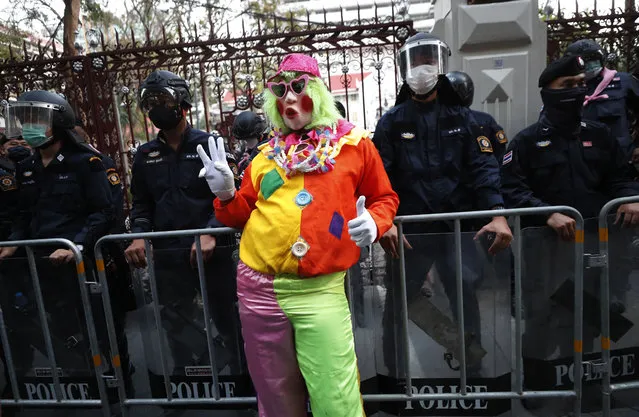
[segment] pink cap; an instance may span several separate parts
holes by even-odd
[[[270,78],[271,79],[286,71],[295,72],[302,72],[319,78],[321,77],[317,61],[312,57],[304,54],[294,53],[284,57],[275,75]]]

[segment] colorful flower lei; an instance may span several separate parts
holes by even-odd
[[[279,129],[275,128],[270,132],[268,145],[271,149],[266,152],[267,157],[274,160],[285,172],[288,178],[300,172],[305,173],[315,172],[324,173],[333,171],[335,163],[335,157],[339,154],[342,144],[332,129],[325,127],[312,130],[304,134],[292,133],[284,137]]]

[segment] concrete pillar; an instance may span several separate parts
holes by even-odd
[[[519,0],[495,3],[468,5],[466,0],[438,0],[434,5],[435,23],[432,32],[448,44],[452,52],[449,63],[449,70],[459,70],[468,73],[473,79],[475,86],[475,94],[472,108],[490,113],[505,130],[508,136],[512,137],[527,126],[537,121],[541,105],[541,101],[537,84],[538,78],[546,64],[546,24],[539,19],[537,0]]]

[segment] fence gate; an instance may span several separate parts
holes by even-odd
[[[396,21],[394,16],[380,16],[376,8],[374,18],[334,22],[328,21],[325,12],[323,22],[312,22],[309,16],[284,18],[275,16],[262,18],[254,30],[242,29],[241,37],[231,32],[227,25],[227,33],[213,38],[208,35],[186,38],[180,29],[171,41],[169,34],[163,33],[161,39],[151,39],[148,33],[141,41],[132,30],[127,35],[128,43],[121,40],[126,35],[115,32],[101,35],[99,50],[86,55],[64,56],[54,48],[52,52],[30,55],[25,44],[23,51],[13,51],[9,60],[0,63],[0,99],[8,99],[30,89],[50,89],[63,93],[72,104],[97,148],[113,157],[123,174],[127,173],[129,152],[133,147],[154,137],[153,127],[137,108],[137,93],[140,82],[154,69],[167,69],[181,75],[190,82],[194,103],[189,115],[192,126],[204,130],[217,130],[227,137],[236,110],[258,109],[263,105],[262,88],[264,82],[276,69],[284,55],[294,52],[311,53],[318,61],[326,83],[338,100],[343,103],[352,121],[361,126],[372,130],[380,116],[394,104],[397,82],[395,59],[398,46],[414,32],[411,21]]]

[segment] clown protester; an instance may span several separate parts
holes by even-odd
[[[264,108],[273,125],[269,142],[260,147],[260,152],[246,170],[239,191],[235,191],[232,172],[226,164],[221,141],[209,140],[211,159],[200,146],[198,151],[205,167],[200,171],[217,197],[214,202],[216,218],[229,227],[243,228],[237,277],[239,306],[249,370],[258,395],[259,416],[264,417],[306,417],[306,397],[308,392],[314,416],[359,417],[364,416],[350,314],[344,291],[345,272],[358,261],[361,247],[368,246],[390,229],[399,201],[391,186],[378,153],[366,131],[340,119],[333,98],[321,79],[317,60],[302,54],[290,54],[284,58],[277,72],[268,82]]]

